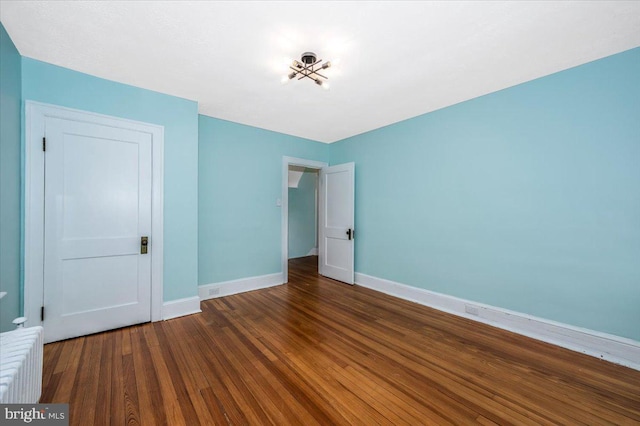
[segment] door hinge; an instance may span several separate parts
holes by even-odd
[[[43,152],[46,151],[46,139],[44,136],[42,139],[42,150]]]
[[[44,311],[45,309],[43,305],[41,308],[41,321],[44,321]]]

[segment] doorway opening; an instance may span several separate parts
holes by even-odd
[[[297,269],[302,268],[306,273],[316,275],[318,271],[318,194],[319,170],[290,164],[288,171],[288,260],[289,266],[295,265]]]
[[[302,263],[307,267],[313,268],[314,272],[318,273],[318,193],[319,171],[324,167],[328,167],[327,163],[291,157],[284,157],[282,167],[282,260],[283,282],[288,283],[289,261]]]

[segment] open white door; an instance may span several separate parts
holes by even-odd
[[[319,245],[319,274],[350,284],[354,284],[354,209],[355,163],[347,163],[321,169],[319,187],[320,197],[319,228],[320,232]]]

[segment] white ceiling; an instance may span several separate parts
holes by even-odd
[[[94,1],[0,1],[0,19],[22,55],[119,82],[198,101],[201,114],[320,141],[332,142],[616,53],[640,46],[640,1],[503,2],[499,1],[449,2],[323,2],[305,1],[290,2]],[[284,58],[298,59],[302,51],[316,51],[318,57],[338,64],[327,71],[332,89],[325,91],[309,80],[280,84],[281,77],[288,72]]]

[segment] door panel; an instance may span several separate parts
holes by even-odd
[[[138,144],[124,141],[100,138],[87,135],[64,134],[62,158],[64,170],[63,174],[64,202],[63,228],[65,239],[107,238],[115,236],[136,235],[138,226],[138,197],[139,193],[137,184],[131,185],[132,182],[138,182]],[[55,142],[49,137],[50,149],[58,148],[52,146]],[[52,154],[47,154],[48,161]]]
[[[352,201],[353,191],[349,189],[353,182],[353,175],[347,170],[341,171],[333,170],[333,172],[330,167],[325,176],[326,200],[327,204],[326,217],[326,226],[332,230],[336,230],[344,225],[353,223],[353,208],[349,207]]]
[[[67,259],[62,264],[62,310],[65,316],[118,306],[126,305],[138,302],[138,293],[128,291],[128,284],[137,280],[137,255],[133,256],[110,256],[79,259]]]
[[[354,187],[355,167],[354,162],[320,169],[320,225],[319,264],[320,274],[350,284],[354,284],[354,240],[349,236],[354,227]]]
[[[49,342],[143,322],[150,321],[151,297],[151,244],[147,255],[140,255],[140,236],[151,236],[151,134],[131,130],[55,118],[47,118],[45,124],[47,147],[45,155],[45,233],[44,277],[45,335]]]

